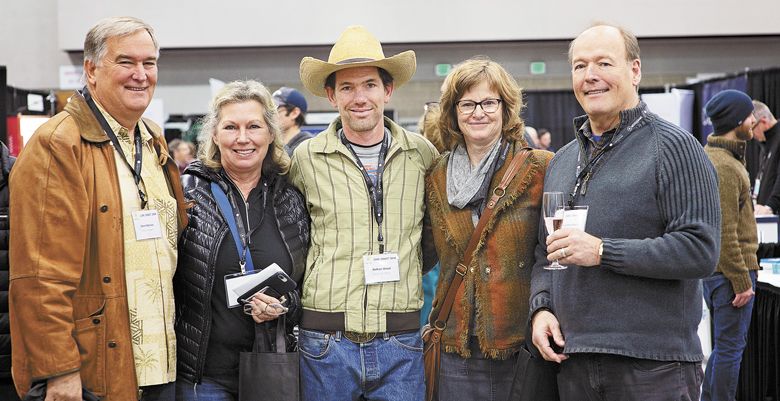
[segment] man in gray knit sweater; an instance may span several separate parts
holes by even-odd
[[[575,118],[576,139],[563,147],[549,164],[544,190],[565,192],[570,206],[587,205],[589,209],[585,231],[565,227],[548,236],[542,228],[531,283],[532,339],[545,359],[561,363],[558,384],[561,400],[698,400],[702,378],[701,361],[703,357],[697,329],[703,311],[700,279],[711,275],[717,263],[720,246],[720,216],[717,176],[698,141],[688,133],[655,115],[640,101],[637,90],[642,75],[638,43],[634,35],[618,27],[599,25],[586,30],[569,45],[574,93],[587,115]],[[556,258],[569,269],[545,270],[541,267]]]

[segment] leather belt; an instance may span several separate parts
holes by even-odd
[[[386,335],[389,337],[405,334],[414,333],[420,330],[398,330],[400,331],[376,332],[366,333],[362,333],[351,331],[343,331],[342,336],[347,339],[356,344],[362,344],[367,343],[373,340],[378,337],[381,338]],[[335,331],[321,331],[324,333],[331,335],[335,335],[338,333]]]

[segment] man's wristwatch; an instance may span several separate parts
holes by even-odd
[[[601,241],[599,246],[598,249],[598,254],[600,258],[603,254],[603,241]]]

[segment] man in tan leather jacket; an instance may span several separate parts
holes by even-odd
[[[175,271],[177,237],[186,223],[178,170],[168,153],[160,127],[141,117],[151,100],[156,83],[159,47],[151,27],[133,17],[103,19],[88,32],[85,42],[84,68],[87,87],[73,96],[63,110],[38,129],[22,151],[11,177],[11,264],[10,305],[13,355],[12,368],[17,391],[23,396],[35,382],[48,382],[47,400],[82,400],[82,387],[108,401],[173,399],[176,346],[172,330],[174,311],[171,279]]]

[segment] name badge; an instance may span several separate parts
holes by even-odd
[[[564,211],[563,224],[562,222],[563,227],[568,228],[575,228],[580,230],[585,231],[588,212],[588,206],[586,205],[584,206],[576,206],[569,208]]]
[[[159,219],[158,212],[155,210],[141,210],[132,212],[132,217],[134,225],[136,237],[137,240],[142,240],[160,238],[162,237],[161,225]]]
[[[377,284],[387,282],[400,281],[399,258],[398,254],[393,252],[388,252],[380,254],[363,255],[365,278],[365,284]]]
[[[249,284],[251,289],[251,284],[255,282],[261,276],[257,274],[262,272],[260,270],[256,270],[245,274],[239,273],[229,274],[224,277],[227,301],[227,308],[234,308],[240,306],[239,296],[247,291],[243,288]]]

